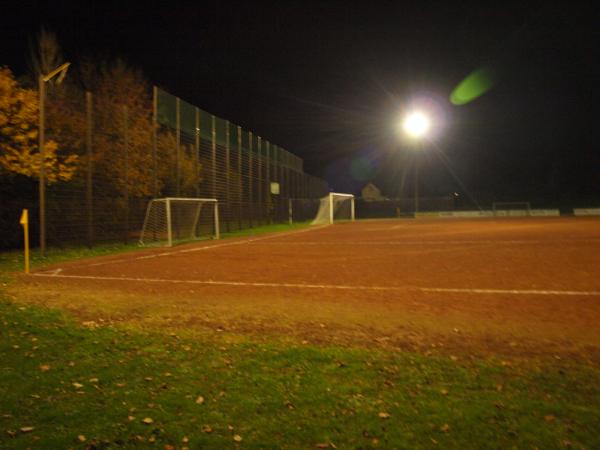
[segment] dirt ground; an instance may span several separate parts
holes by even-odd
[[[31,301],[71,311],[84,322],[98,325],[122,322],[136,326],[184,329],[189,332],[247,334],[257,338],[275,336],[304,342],[385,347],[455,355],[484,355],[503,358],[518,357],[582,358],[600,364],[600,218],[562,218],[436,219],[363,221],[262,236],[199,243],[167,249],[153,249],[122,255],[78,261],[44,269],[31,276],[24,276],[11,289],[11,294],[23,301]]]

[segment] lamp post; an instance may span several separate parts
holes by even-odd
[[[405,133],[411,138],[417,141],[417,144],[419,144],[430,128],[430,122],[428,117],[421,112],[417,111],[407,114],[402,123],[402,127]],[[414,195],[414,203],[415,217],[419,210],[419,202],[418,179],[419,172],[418,169],[418,160],[416,156],[415,161]],[[418,146],[419,150],[422,146]]]
[[[56,83],[60,84],[64,78],[71,63],[67,62],[58,67],[46,75],[40,74],[38,79],[39,83],[39,141],[40,163],[39,186],[39,197],[40,251],[42,256],[45,256],[46,244],[45,225],[45,95],[45,83],[60,73]]]

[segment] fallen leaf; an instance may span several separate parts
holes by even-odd
[[[186,436],[182,438],[182,442],[184,443],[188,443],[189,442],[189,438]]]
[[[75,389],[79,389],[83,388],[83,384],[77,382],[73,382],[75,383],[72,383],[73,387],[77,388]]]
[[[145,424],[152,424],[154,422],[152,418],[147,417],[142,420],[142,422]]]
[[[128,418],[129,421],[133,421],[135,420],[135,416],[129,415]]]
[[[49,371],[51,366],[47,364],[43,364],[39,366],[40,371],[45,372]]]
[[[86,437],[83,435],[78,435],[77,438],[80,442],[84,442],[86,441]]]
[[[198,396],[195,402],[197,404],[203,404],[205,400],[203,396]]]
[[[208,425],[204,425],[201,428],[201,432],[209,434],[213,432],[213,431],[212,427]]]
[[[321,449],[325,448],[329,448],[329,444],[327,443],[318,443],[314,446],[317,448]]]
[[[448,390],[444,389],[441,389],[440,392],[443,395],[448,395]]]
[[[445,424],[440,427],[440,431],[444,432],[448,432],[450,430],[450,426],[447,424]]]
[[[23,433],[28,433],[34,430],[35,428],[31,426],[27,426],[25,427],[21,427],[19,430]]]
[[[555,416],[551,415],[547,415],[543,417],[546,422],[551,422],[555,420],[556,418]]]
[[[175,447],[171,445],[167,444],[166,443],[164,447],[165,449],[166,450],[175,450]]]
[[[91,383],[98,383],[99,381],[99,379],[97,378],[92,378],[88,380]]]
[[[380,418],[385,419],[389,418],[391,415],[389,413],[385,412],[379,412],[378,415]]]
[[[236,434],[236,435],[233,436],[233,440],[237,442],[241,442],[242,441],[242,437],[241,436]]]

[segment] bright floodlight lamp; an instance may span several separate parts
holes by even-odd
[[[420,112],[414,112],[406,116],[402,124],[403,128],[406,133],[412,137],[416,138],[420,138],[426,134],[430,127],[430,122],[427,116]]]

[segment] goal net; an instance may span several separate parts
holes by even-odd
[[[218,203],[217,199],[189,198],[161,198],[151,200],[147,207],[144,222],[139,241],[140,245],[160,245],[171,246],[177,242],[210,238],[219,239],[219,226]]]
[[[531,207],[529,202],[494,202],[492,206],[494,216],[531,216]]]
[[[312,223],[313,224],[332,224],[336,221],[351,221],[355,220],[355,211],[354,196],[351,194],[335,193],[331,193],[327,196],[321,198],[319,208],[316,216]]]

